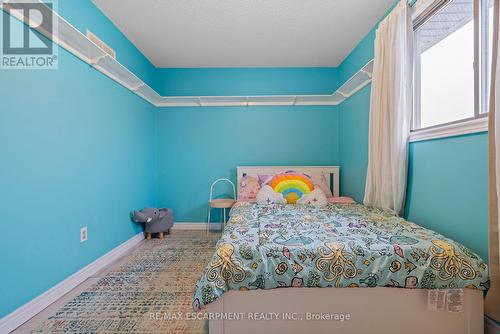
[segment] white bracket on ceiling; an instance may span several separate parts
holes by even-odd
[[[363,69],[359,70],[364,73],[371,79],[372,77],[372,73],[371,72],[367,72],[367,71]]]
[[[106,58],[106,54],[103,54],[93,59],[90,59],[89,64],[93,65],[93,66],[98,64],[105,56]]]
[[[132,86],[132,91],[136,92],[137,91],[142,87],[144,87],[146,84],[143,82],[139,83],[137,86],[133,87]]]

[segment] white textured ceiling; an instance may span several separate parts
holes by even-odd
[[[341,62],[372,28],[396,0],[92,0],[114,23],[144,54],[156,67],[295,67],[338,66]]]

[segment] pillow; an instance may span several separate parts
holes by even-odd
[[[327,199],[329,203],[338,204],[351,204],[356,203],[355,200],[350,197],[344,196],[340,196],[342,197],[332,197]]]
[[[329,198],[333,197],[333,195],[328,184],[327,179],[325,173],[321,172],[311,173],[311,179],[316,187],[322,188],[321,189],[328,199]]]
[[[261,188],[261,186],[259,183],[258,179],[252,176],[248,176],[241,177],[239,185],[238,198],[244,200],[255,199],[257,194]]]
[[[287,202],[286,200],[281,193],[278,193],[273,190],[269,185],[264,185],[259,191],[256,196],[256,200],[258,204],[286,204]]]
[[[272,178],[267,184],[276,192],[282,194],[288,204],[295,204],[304,194],[308,194],[314,190],[314,184],[310,178],[306,174],[297,173],[293,171],[288,171],[288,172],[276,174]]]
[[[273,176],[271,173],[271,175],[265,174],[259,174],[257,175],[258,181],[261,187],[265,184],[270,181]]]
[[[305,194],[297,201],[297,204],[302,205],[310,205],[316,207],[322,207],[327,205],[328,201],[325,193],[318,187],[319,188],[315,188],[311,193]]]

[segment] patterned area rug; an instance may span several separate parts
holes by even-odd
[[[181,319],[176,319],[177,315],[192,311],[191,301],[196,282],[213,253],[219,235],[213,233],[208,237],[202,231],[177,231],[162,240],[155,239],[144,241],[113,268],[95,284],[70,301],[39,326],[33,333],[206,333],[208,325],[202,320],[187,320],[185,316]]]

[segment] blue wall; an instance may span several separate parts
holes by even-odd
[[[0,237],[0,317],[6,315],[141,231],[129,218],[129,210],[156,204],[155,182],[156,162],[154,146],[155,134],[155,109],[148,103],[60,48],[59,53],[59,68],[55,70],[2,70],[0,76],[0,157],[0,208],[3,213]],[[60,3],[60,11],[81,29],[85,30],[84,22],[91,24],[90,28],[118,50],[118,58],[147,80],[153,68],[144,58],[89,1],[66,1]],[[80,244],[79,233],[82,226],[88,226],[89,240]]]
[[[340,137],[342,139],[340,143],[341,171],[341,193],[346,196],[350,196],[354,198],[359,202],[363,200],[366,176],[366,171],[368,160],[368,133],[369,113],[371,90],[371,85],[367,85],[357,93],[339,105],[340,113],[339,119]],[[375,27],[367,35],[344,60],[339,67],[339,75],[342,82],[345,82],[363,66],[373,58],[374,50]]]
[[[337,68],[183,68],[173,68],[169,69],[157,69],[155,84],[160,94],[165,95],[254,95],[279,94],[283,95],[306,94],[331,94],[340,84],[339,72]]]
[[[173,207],[177,221],[200,222],[206,221],[210,183],[221,176],[236,180],[236,165],[337,165],[339,161],[338,107],[309,107],[274,107],[172,108],[159,110],[158,118],[159,204]],[[333,68],[292,69],[162,69],[157,80],[164,94],[175,95],[226,95],[331,93],[339,84],[337,70]]]
[[[368,131],[370,91],[370,84],[361,90],[355,95],[343,102],[339,107],[340,148],[339,146],[340,155],[341,175],[340,187],[342,195],[354,197],[359,203],[363,200],[366,175],[366,171],[368,160]]]
[[[368,122],[370,87],[366,87],[337,107],[250,107],[157,109],[61,49],[59,53],[59,69],[54,71],[2,71],[0,83],[0,154],[3,158],[0,169],[0,206],[5,214],[3,231],[0,235],[0,256],[2,272],[0,279],[0,318],[48,289],[140,231],[140,227],[129,221],[128,212],[135,208],[157,204],[174,208],[177,221],[205,222],[209,185],[217,177],[236,179],[236,165],[342,165],[341,192],[361,201],[363,197],[367,162]],[[373,57],[373,29],[338,68],[176,69],[155,69],[94,5],[85,0],[59,2],[59,12],[82,32],[89,28],[117,51],[119,60],[163,95],[214,95],[329,94]],[[487,258],[487,152],[486,133],[410,144],[409,195],[405,214],[409,219],[460,241]],[[79,244],[79,228],[86,225],[89,229],[89,241]]]
[[[406,204],[405,217],[410,220],[441,233],[462,243],[478,253],[483,259],[487,259],[488,250],[487,225],[487,133],[473,135],[410,143],[408,192]],[[371,86],[369,85],[339,106],[339,121],[340,135],[341,193],[362,202],[364,194],[368,156],[368,132],[370,93]],[[342,63],[338,68],[341,80],[346,80],[373,57],[373,45],[375,34],[374,28]]]
[[[406,215],[409,219],[458,241],[477,252],[483,259],[487,260],[488,248],[488,196],[487,192],[488,182],[488,156],[487,133],[481,133],[472,135],[412,143],[410,147],[410,160],[408,182],[408,193],[406,209]]]

